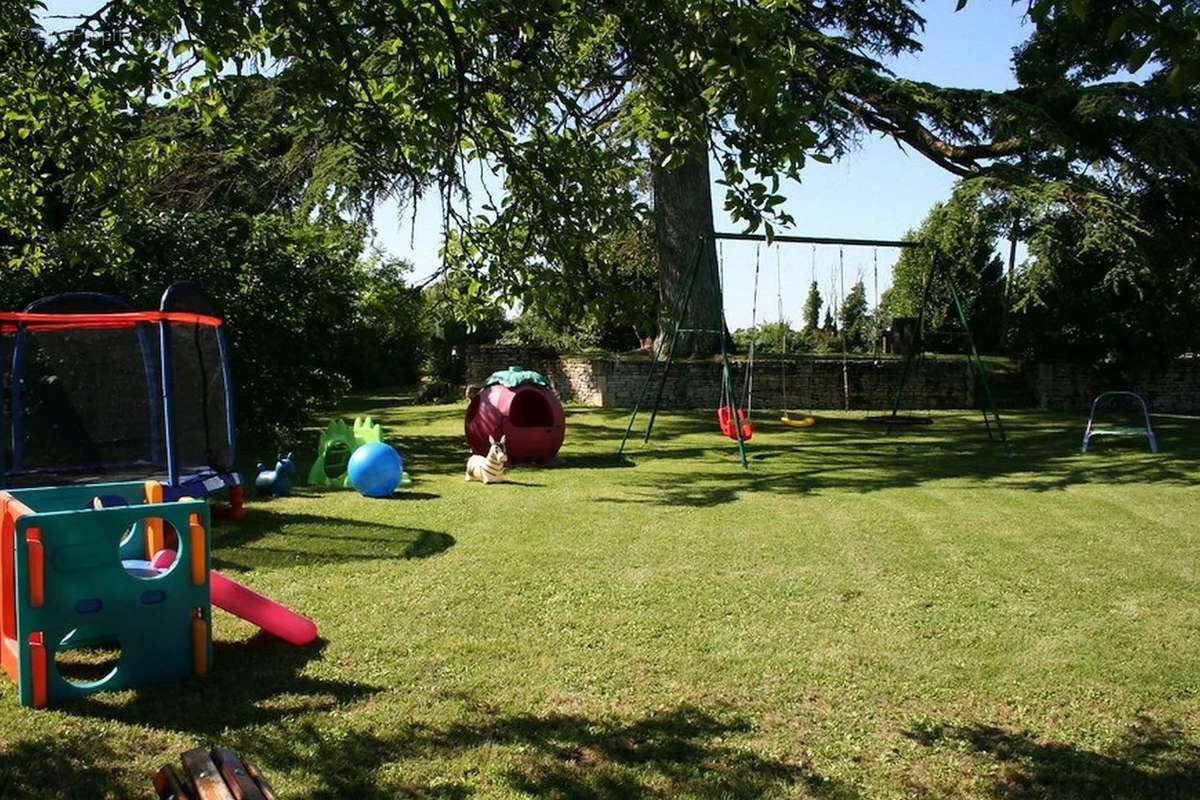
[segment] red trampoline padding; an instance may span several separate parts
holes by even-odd
[[[722,434],[731,439],[737,440],[737,433],[732,422],[733,414],[731,406],[721,406],[717,412],[717,416]],[[737,417],[741,427],[741,437],[743,441],[751,440],[753,433],[752,426],[745,414],[744,410],[739,408],[737,412]]]
[[[43,331],[48,330],[128,328],[140,323],[152,323],[169,322],[216,327],[223,325],[219,317],[185,312],[147,311],[143,312],[81,313],[0,312],[0,331],[11,333],[21,330]]]

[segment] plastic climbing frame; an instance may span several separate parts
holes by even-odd
[[[162,486],[152,481],[84,485],[1,491],[0,500],[0,662],[17,687],[21,704],[40,708],[88,694],[205,674],[211,662],[211,614],[209,576],[210,542],[209,507],[198,499],[161,504]],[[118,662],[107,675],[86,683],[67,681],[56,666],[56,653],[100,644],[113,642],[121,648]],[[129,562],[146,561],[172,533],[178,542],[180,557],[169,571],[139,570]]]

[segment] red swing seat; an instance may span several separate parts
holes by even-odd
[[[733,411],[731,406],[726,405],[720,407],[717,411],[717,416],[721,432],[725,436],[736,441],[738,437],[733,421]],[[741,439],[748,442],[753,436],[752,426],[743,409],[739,408],[737,412],[737,418],[741,428]]]

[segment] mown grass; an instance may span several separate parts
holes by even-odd
[[[1200,420],[1156,417],[1163,455],[1151,456],[1137,440],[1102,443],[1094,455],[1077,454],[1082,418],[1031,412],[1009,417],[1012,447],[991,446],[971,415],[944,415],[931,428],[892,436],[845,415],[825,415],[813,430],[789,431],[760,420],[749,473],[741,471],[708,412],[661,415],[652,445],[615,458],[624,413],[573,408],[563,469],[513,471],[511,484],[487,487],[462,481],[461,407],[410,407],[397,395],[347,403],[345,414],[372,412],[406,457],[417,484],[397,500],[371,501],[351,493],[300,489],[291,498],[254,503],[249,522],[216,530],[215,567],[315,618],[324,638],[317,647],[292,649],[221,613],[214,672],[204,679],[102,696],[44,712],[20,710],[11,687],[0,690],[0,795],[7,797],[148,797],[152,770],[196,744],[231,746],[258,762],[283,796],[302,797],[914,797],[1187,797],[1200,790],[1200,612],[1197,608]]]

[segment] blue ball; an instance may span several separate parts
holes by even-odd
[[[403,461],[399,453],[389,445],[382,443],[368,443],[356,449],[349,460],[347,474],[351,485],[364,496],[376,498],[390,497],[399,484],[403,473]]]

